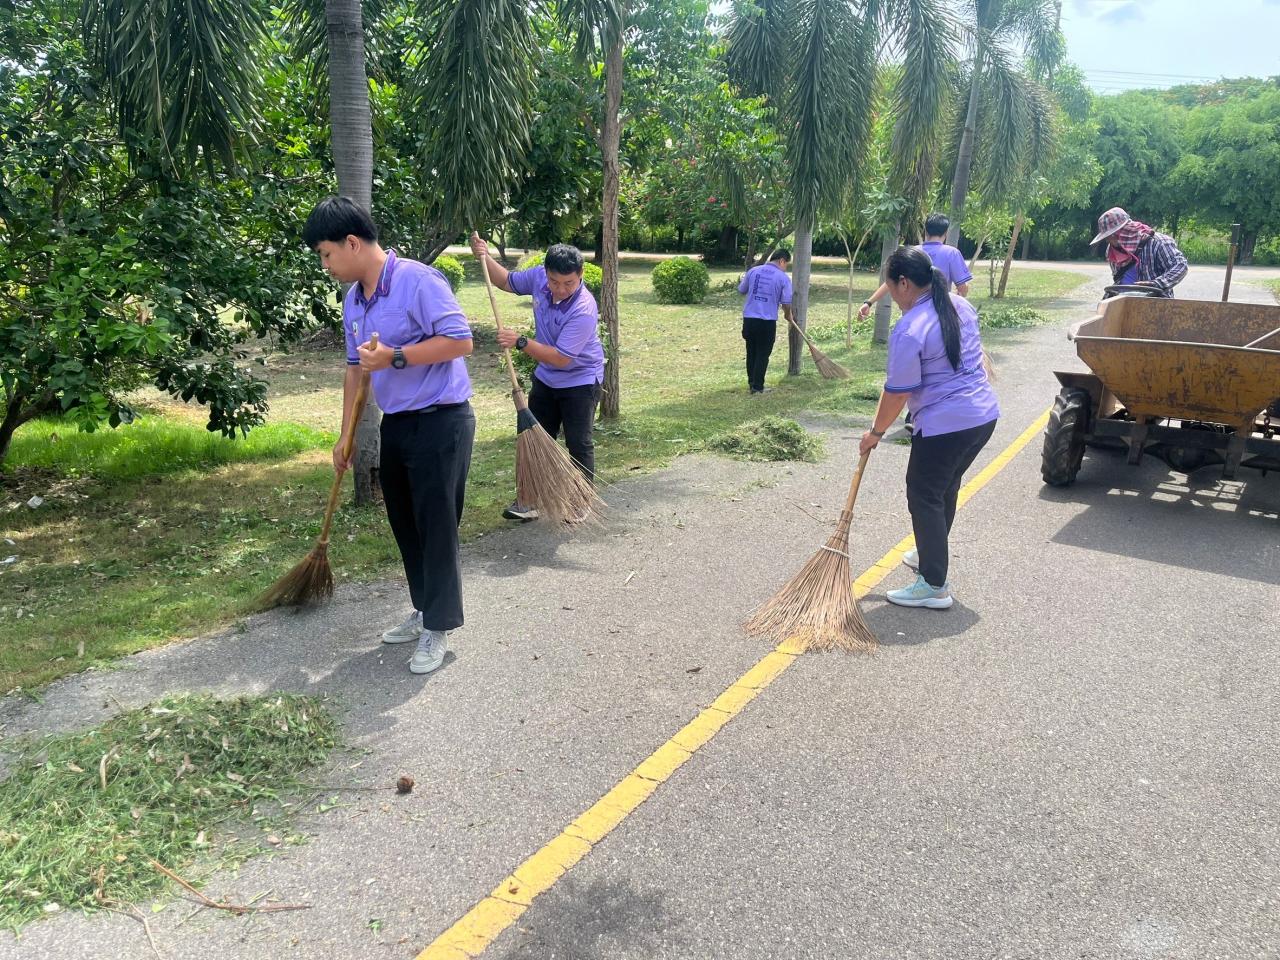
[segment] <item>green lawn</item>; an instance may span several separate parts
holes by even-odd
[[[336,350],[269,355],[271,422],[241,442],[207,436],[202,411],[152,394],[141,398],[150,415],[128,428],[82,436],[51,422],[31,423],[18,432],[0,486],[1,541],[0,562],[0,694],[17,687],[29,690],[83,667],[236,620],[263,588],[305,554],[317,532],[331,473],[328,451],[336,435],[344,359]],[[852,347],[844,346],[845,271],[821,268],[813,277],[810,328],[820,347],[854,373],[848,381],[822,381],[806,355],[803,376],[785,377],[786,343],[780,335],[765,396],[747,396],[735,270],[713,269],[711,295],[699,306],[660,305],[651,296],[648,262],[627,260],[621,276],[622,418],[598,429],[598,469],[606,483],[656,468],[749,420],[809,412],[864,418],[872,409],[882,378],[884,348],[870,343],[869,325],[857,326]],[[472,366],[478,427],[462,535],[470,540],[503,524],[498,512],[513,494],[514,417],[483,288],[473,271],[459,296],[477,334]],[[338,579],[362,581],[398,572],[398,559],[380,508],[358,510],[346,505],[338,513],[330,556]],[[1082,282],[1073,272],[1015,270],[1006,302],[1041,308]],[[531,326],[528,301],[499,294],[505,322]],[[871,274],[858,274],[855,303],[875,287]],[[985,284],[980,276],[973,293],[981,309]],[[47,502],[33,510],[24,503],[37,494]]]

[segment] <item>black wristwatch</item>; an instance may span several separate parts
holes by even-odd
[[[516,339],[515,346],[518,351],[523,351],[527,346],[529,341],[527,337],[522,335]]]
[[[407,360],[401,348],[397,347],[393,349],[393,356],[391,362],[391,366],[397,370],[406,368]]]
[[[878,438],[884,438],[886,431],[877,431],[872,428],[869,431],[872,435]]]

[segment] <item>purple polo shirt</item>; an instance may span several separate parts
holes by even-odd
[[[940,270],[951,285],[971,282],[973,278],[962,253],[956,248],[939,241],[928,241],[920,245],[920,249],[924,251],[930,258],[934,266]]]
[[[535,339],[540,343],[553,347],[571,362],[561,369],[539,361],[534,375],[548,387],[561,388],[595,384],[603,380],[605,359],[598,332],[598,310],[596,302],[590,291],[582,284],[573,295],[558,303],[553,302],[544,267],[540,265],[523,271],[510,272],[509,279],[510,290],[519,295],[531,295],[534,301]]]
[[[738,286],[739,293],[747,294],[743,309],[743,317],[777,321],[779,304],[791,305],[793,292],[792,282],[786,271],[771,262],[754,267],[744,275]]]
[[[885,392],[910,394],[908,403],[916,430],[922,437],[950,433],[983,425],[999,417],[998,403],[985,370],[976,311],[968,301],[956,294],[951,297],[960,319],[960,364],[954,370],[947,358],[938,317],[930,296],[926,295],[899,318],[889,338]]]
[[[359,365],[357,350],[376,330],[382,345],[402,348],[439,335],[455,339],[471,339],[472,333],[445,277],[435,268],[410,259],[400,259],[393,249],[387,251],[387,260],[372,298],[366,301],[360,282],[352,285],[344,302],[343,320],[349,365]],[[468,400],[472,392],[465,359],[457,358],[446,362],[380,370],[370,374],[374,395],[383,413],[399,413],[441,404],[455,404]]]

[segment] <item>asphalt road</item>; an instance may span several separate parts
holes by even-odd
[[[1134,468],[1115,455],[1089,455],[1076,485],[1061,491],[1041,485],[1037,438],[962,508],[953,537],[954,609],[910,612],[884,604],[881,593],[910,579],[894,571],[862,606],[883,644],[876,657],[801,656],[491,944],[487,958],[1139,958],[1280,957],[1280,694],[1280,476],[1224,483],[1210,467],[1187,478],[1150,459]],[[402,615],[401,584],[348,591],[321,613],[256,617],[244,631],[173,646],[51,687],[43,704],[0,703],[5,734],[77,726],[174,689],[297,690],[333,696],[356,749],[337,758],[321,783],[389,786],[401,771],[419,780],[413,795],[345,793],[339,808],[301,820],[311,842],[267,855],[210,882],[211,895],[312,902],[310,911],[235,919],[167,899],[150,920],[165,958],[413,957],[769,651],[737,627],[823,541],[841,504],[860,424],[825,421],[829,458],[818,465],[748,465],[697,456],[609,492],[614,513],[605,531],[560,543],[531,524],[467,548],[468,621],[444,670],[425,680],[407,674],[401,652],[378,646],[376,632]],[[980,464],[989,462],[1044,411],[1056,391],[1053,368],[1079,368],[1063,330],[1087,314],[1102,284],[1095,269],[1058,325],[991,338],[1004,417]],[[0,958],[140,958],[152,955],[135,920],[67,914],[0,938]],[[906,447],[884,443],[872,459],[852,530],[854,571],[864,570],[910,531],[903,494]],[[1197,271],[1178,292],[1215,299],[1222,271]],[[1270,302],[1269,294],[1238,282],[1234,298]]]

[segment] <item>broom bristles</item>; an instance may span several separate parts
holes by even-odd
[[[536,507],[540,515],[556,524],[576,525],[598,520],[604,503],[593,486],[566,451],[536,421],[519,432],[517,437],[516,468],[517,498],[521,504]]]
[[[831,359],[810,342],[809,346],[814,363],[821,376],[825,379],[848,379],[850,375],[849,371],[837,362]]]
[[[853,590],[847,547],[851,513],[844,511],[833,535],[775,595],[758,609],[743,626],[752,635],[768,637],[778,642],[791,640],[804,651],[827,651],[836,649],[853,652],[875,652],[878,640],[863,619]]]
[[[262,611],[281,606],[300,606],[330,598],[334,591],[334,580],[327,556],[327,544],[319,541],[306,557],[292,569],[281,577],[255,600],[255,609]]]

